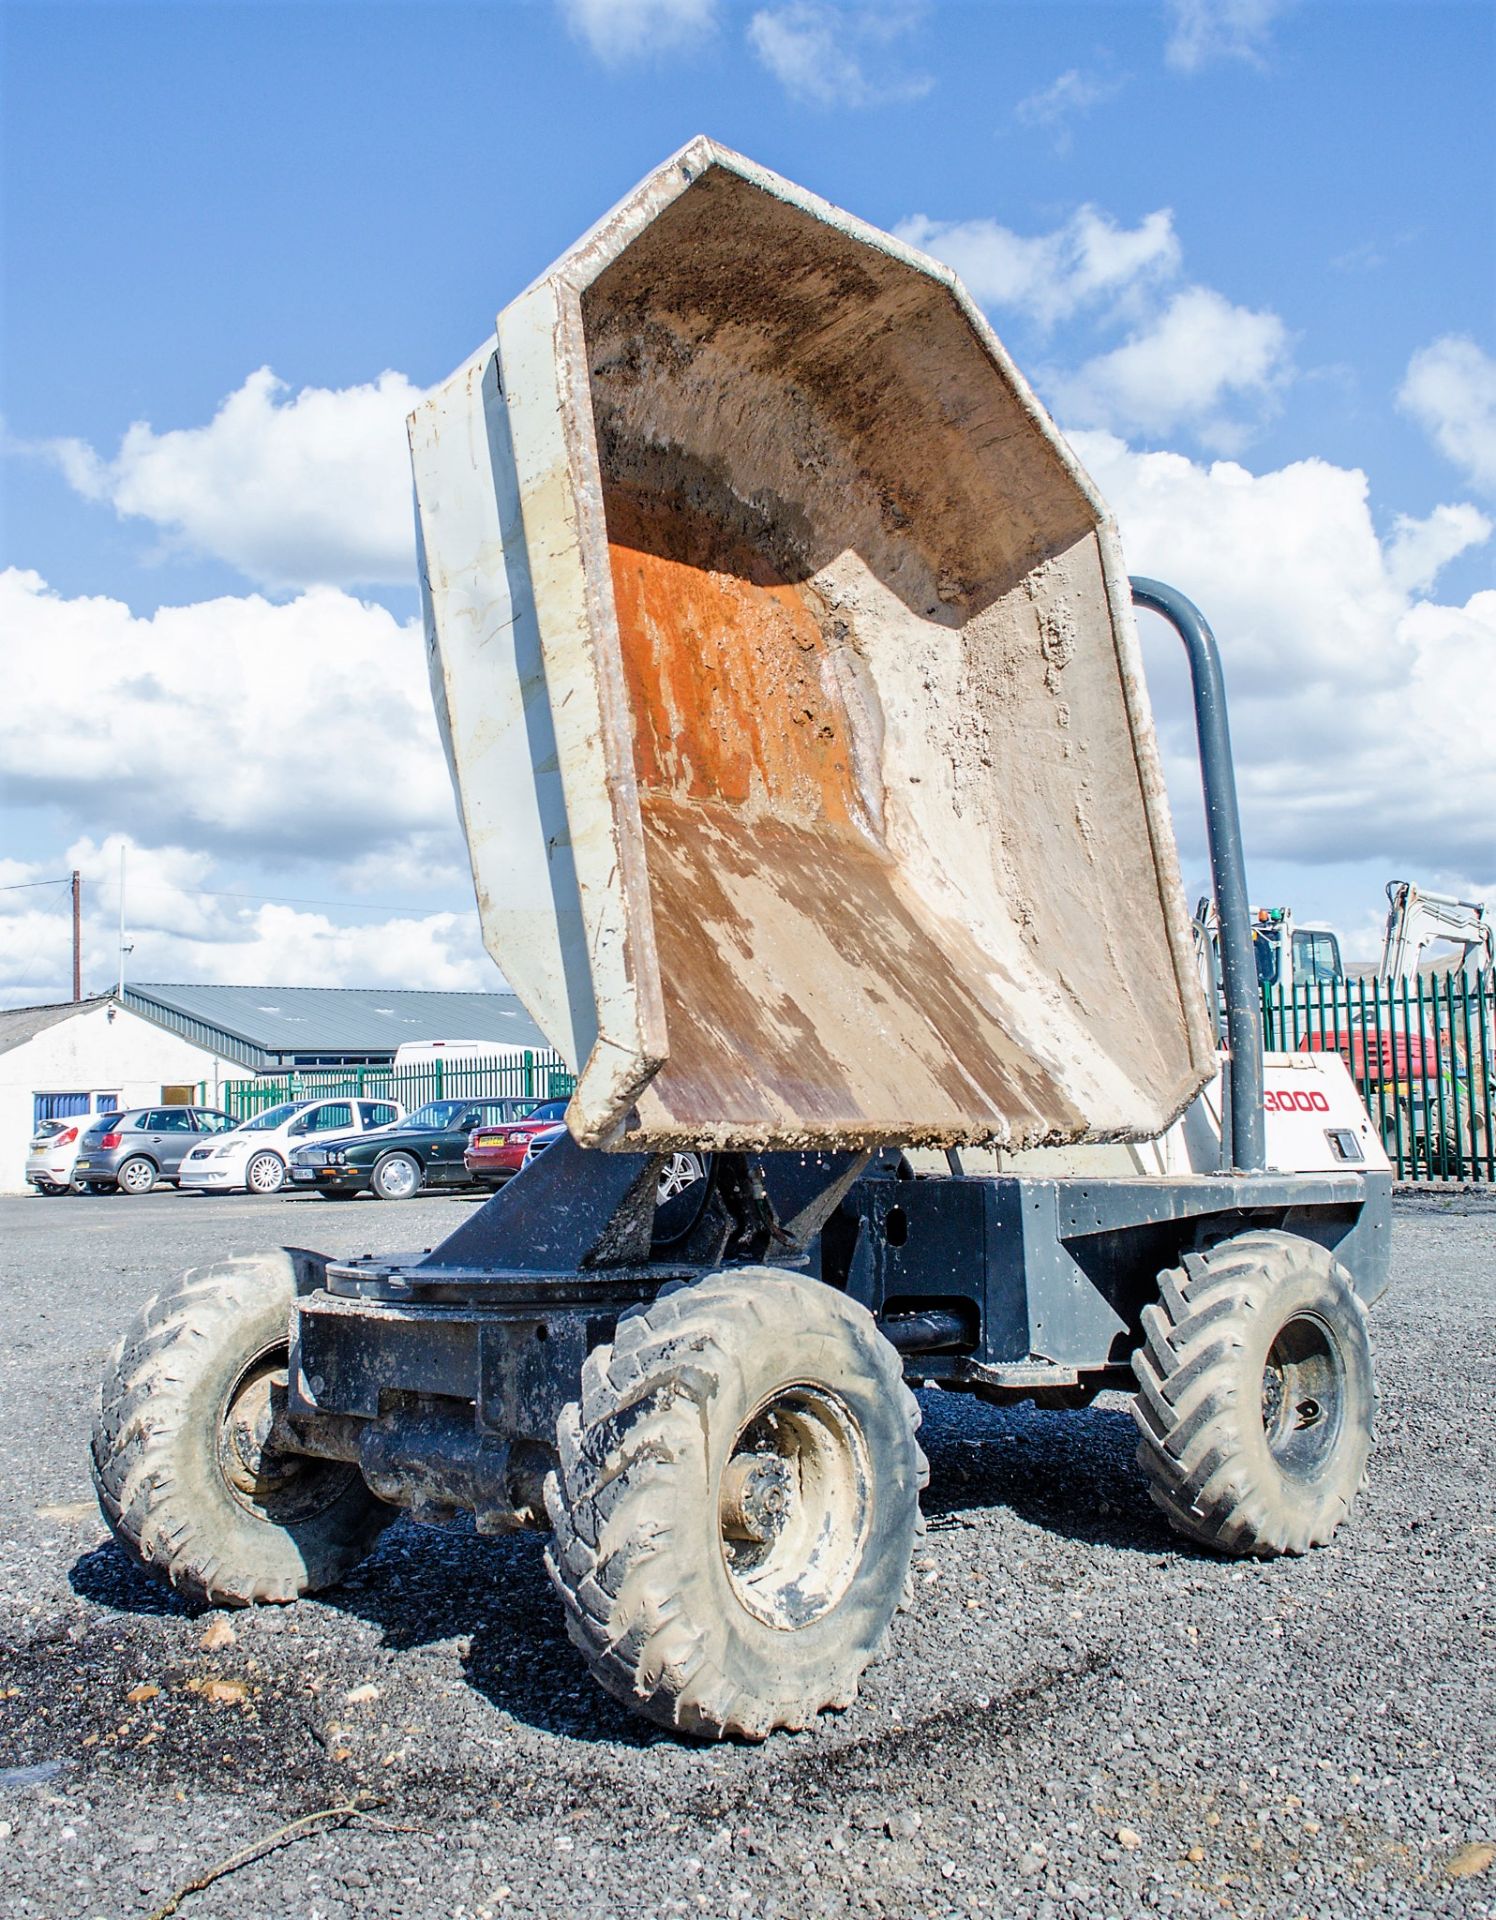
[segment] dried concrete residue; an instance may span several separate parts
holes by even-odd
[[[595,436],[670,1056],[639,1108],[646,1132],[767,1144],[900,1137],[1029,1141],[1152,1131],[1190,1089],[1192,1072],[1092,511],[1020,398],[942,287],[780,201],[711,181],[674,202],[582,295]]]

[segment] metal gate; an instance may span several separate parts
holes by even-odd
[[[1309,983],[1289,991],[1263,990],[1264,1046],[1273,1051],[1335,1050],[1345,1059],[1374,1122],[1379,1126],[1397,1178],[1403,1181],[1496,1179],[1492,1075],[1496,1051],[1496,975],[1487,970],[1475,974],[1449,972],[1393,982],[1367,978]]]

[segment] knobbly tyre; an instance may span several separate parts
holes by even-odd
[[[103,1511],[127,1552],[192,1601],[284,1603],[337,1582],[393,1518],[549,1529],[547,1564],[573,1639],[600,1684],[650,1719],[688,1734],[757,1738],[849,1704],[907,1595],[925,1473],[910,1382],[1060,1408],[1131,1390],[1144,1478],[1171,1526],[1210,1549],[1269,1557],[1327,1542],[1363,1482],[1376,1408],[1364,1309],[1386,1286],[1391,1182],[1385,1158],[1337,1055],[1263,1057],[1224,693],[1212,635],[1182,595],[1126,576],[1105,506],[952,273],[704,138],[672,158],[500,315],[495,333],[410,421],[431,675],[490,951],[579,1078],[562,1138],[430,1253],[335,1262],[302,1249],[218,1262],[152,1300],[122,1342],[105,1381],[92,1455]],[[1176,627],[1192,668],[1224,982],[1222,1046],[1196,972],[1132,617],[1134,600]],[[700,1179],[661,1183],[678,1153],[699,1155]]]

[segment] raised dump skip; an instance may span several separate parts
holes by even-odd
[[[491,340],[411,420],[433,680],[467,832],[488,948],[535,1018],[581,1074],[570,1123],[585,1142],[780,1146],[1134,1137],[1157,1133],[1195,1093],[1215,1061],[1189,938],[1120,557],[1104,507],[949,271],[706,141],[692,142],[502,314]]]

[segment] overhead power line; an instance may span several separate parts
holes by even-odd
[[[168,883],[132,882],[132,892],[156,890],[177,892],[185,896],[234,899],[267,904],[289,904],[330,907],[359,912],[381,912],[421,914],[447,910],[436,907],[362,902],[291,896],[270,896],[244,892],[173,887]]]
[[[334,908],[360,913],[404,913],[421,915],[451,910],[440,906],[372,902],[292,896],[274,896],[245,892],[178,887],[168,882],[137,881],[131,883],[131,895],[151,891],[175,893],[187,897],[220,898],[266,904],[287,904]],[[0,885],[0,891],[12,891],[54,886],[70,887],[71,877],[65,876],[58,879]],[[94,882],[106,885],[110,882]]]

